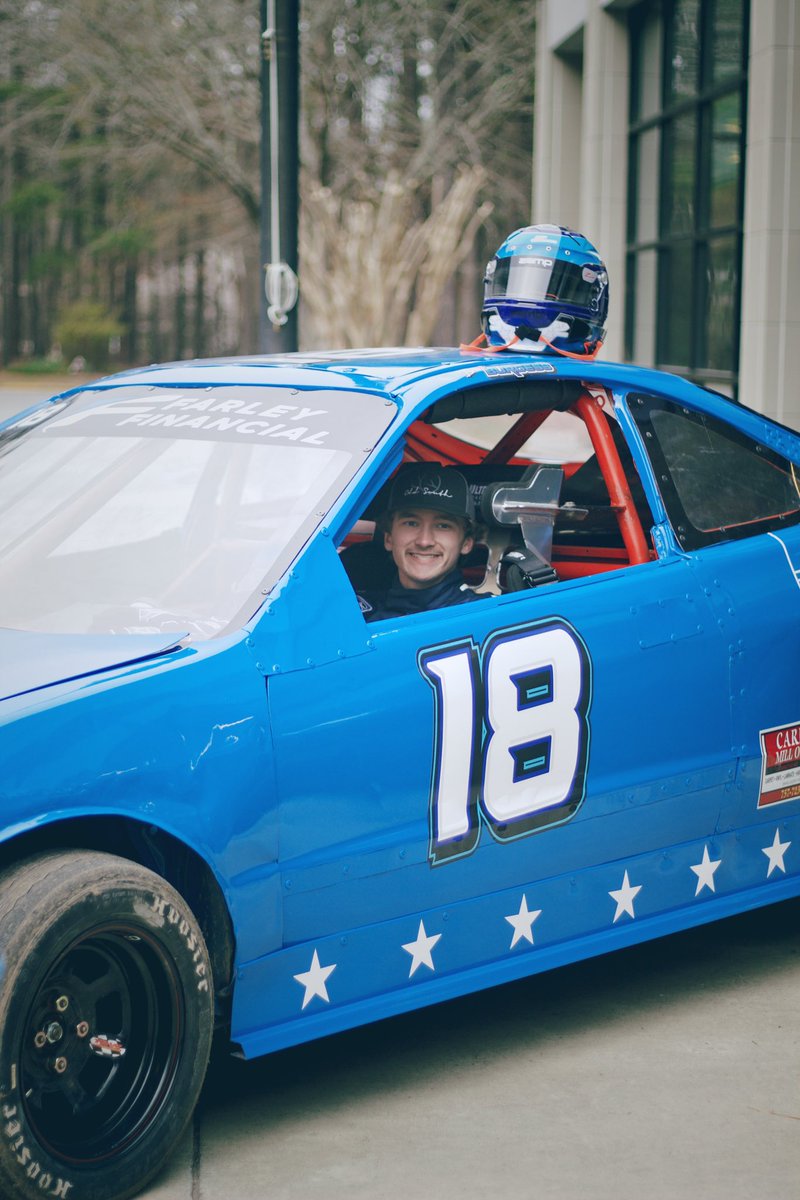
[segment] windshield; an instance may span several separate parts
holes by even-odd
[[[177,390],[127,387],[110,393],[85,392],[51,410],[41,410],[1,432],[0,441],[0,626],[51,633],[128,633],[187,632],[197,639],[210,637],[247,618],[299,550],[395,413],[383,398],[361,393],[238,387]]]

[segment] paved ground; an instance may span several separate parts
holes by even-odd
[[[76,386],[89,376],[32,376],[0,371],[0,421],[5,419],[26,408],[40,399],[46,398],[59,392]]]
[[[73,379],[46,376],[29,379],[24,376],[15,376],[9,372],[0,372],[0,421],[5,421],[8,416],[12,416],[33,404],[68,388],[74,388]]]
[[[195,1125],[160,1182],[144,1194],[147,1200],[482,1200],[492,1196],[529,1200],[683,1200],[756,1200],[797,1197],[800,1186],[800,902],[793,902],[321,1041],[248,1064],[220,1056],[212,1065]]]
[[[732,920],[244,1064],[219,1053],[212,1065],[196,1120],[160,1180],[143,1194],[144,1200],[480,1200],[495,1196],[524,1200],[760,1200],[800,1195],[800,900]],[[32,384],[0,379],[0,419],[67,385],[55,379]]]

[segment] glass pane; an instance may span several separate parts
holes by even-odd
[[[671,45],[672,57],[669,65],[670,73],[670,90],[673,98],[680,98],[694,95],[697,91],[698,67],[700,55],[699,0],[676,0],[673,12]]]
[[[662,35],[663,25],[659,9],[650,9],[645,16],[634,44],[634,109],[631,120],[643,120],[655,115],[661,110],[662,100]]]
[[[741,162],[741,133],[740,96],[738,92],[723,97],[715,102],[712,111],[712,144],[710,198],[710,224],[712,228],[736,223],[738,214],[738,199]]]
[[[729,436],[728,431],[708,418],[691,419],[677,412],[653,410],[651,420],[679,499],[690,522],[702,533],[720,532],[729,528],[796,512],[800,506],[797,483],[792,465],[742,437]]]
[[[688,367],[692,365],[691,344],[692,322],[691,318],[692,282],[692,244],[687,242],[671,248],[667,260],[667,286],[664,299],[664,343],[661,361],[667,365]]]
[[[667,176],[663,183],[666,214],[666,234],[676,234],[693,232],[695,225],[695,175],[697,114],[694,110],[676,119],[666,127],[665,134],[669,139],[669,147]]]
[[[732,235],[713,240],[708,247],[707,310],[707,328],[706,332],[707,358],[706,367],[735,371],[737,366],[735,339],[736,300],[738,292],[738,266],[737,239]]]
[[[633,358],[636,363],[645,366],[655,366],[656,293],[657,275],[657,253],[654,249],[640,252],[636,257],[635,268],[635,301],[632,309],[633,319]]]
[[[742,46],[743,42],[744,8],[743,0],[716,0],[712,38],[712,62],[713,78],[715,82],[730,75],[739,73],[742,69]]]
[[[634,240],[638,242],[654,241],[658,235],[658,186],[659,172],[660,128],[653,128],[641,134],[636,141],[636,177],[637,193],[635,207],[635,223]]]
[[[44,419],[38,412],[8,428],[0,469],[0,626],[54,633],[150,633],[188,630],[197,640],[213,636],[243,613],[251,616],[268,585],[298,552],[362,459],[364,450],[386,426],[392,414],[379,397],[317,388],[307,403],[286,404],[286,389],[247,385],[198,389],[144,388],[131,385],[108,393],[82,392]]]

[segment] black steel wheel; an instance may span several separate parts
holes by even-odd
[[[0,1106],[0,1195],[13,1200],[50,1195],[81,1200],[121,1200],[136,1193],[160,1169],[191,1115],[206,1071],[213,1025],[213,988],[207,951],[199,927],[181,897],[163,879],[134,863],[106,854],[72,851],[30,859],[0,877]]]

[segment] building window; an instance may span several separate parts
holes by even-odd
[[[737,387],[746,95],[748,0],[647,0],[631,11],[631,71],[626,329],[626,356],[634,361],[667,369],[735,395]]]

